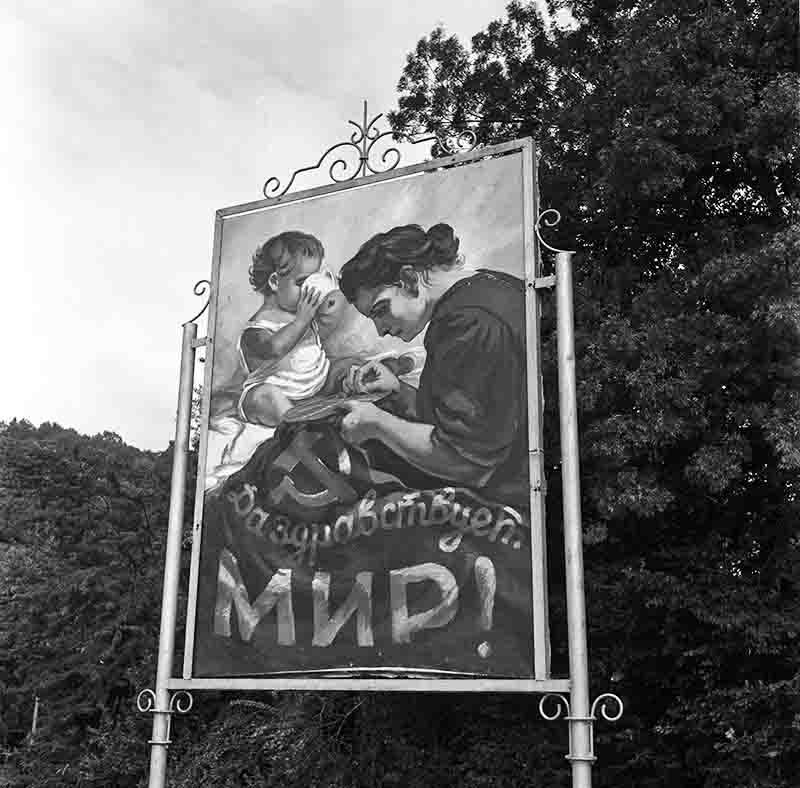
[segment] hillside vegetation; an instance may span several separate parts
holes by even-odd
[[[534,3],[511,2],[506,16],[477,33],[469,47],[438,28],[420,41],[408,57],[392,122],[395,130],[474,130],[481,142],[493,143],[531,134],[539,140],[542,207],[558,207],[565,217],[550,243],[581,251],[576,260],[576,341],[591,682],[593,695],[612,690],[625,700],[626,714],[617,724],[598,723],[596,785],[637,788],[797,788],[800,759],[800,292],[800,159],[798,155],[797,4],[785,0],[579,1],[549,5],[569,10],[576,24],[562,30],[548,25]],[[110,433],[87,437],[55,425],[13,421],[0,432],[0,746],[0,784],[11,788],[144,786],[150,721],[134,710],[135,691],[153,684],[171,455],[138,451]],[[538,698],[464,695],[195,694],[195,710],[175,722],[170,756],[172,786],[373,787],[568,785],[566,723],[545,723],[538,715]],[[552,302],[544,300],[546,443],[554,669],[564,673],[566,645]],[[36,695],[41,698],[37,736],[28,738]]]

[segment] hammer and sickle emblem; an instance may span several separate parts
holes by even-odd
[[[274,466],[284,472],[283,480],[269,494],[271,501],[276,504],[280,503],[287,495],[298,504],[314,508],[321,508],[336,502],[345,503],[354,502],[358,497],[355,491],[341,474],[348,474],[352,468],[347,448],[342,444],[337,454],[339,474],[335,473],[325,465],[312,449],[323,435],[302,430],[294,436],[291,443],[274,462]],[[306,493],[298,490],[291,477],[291,473],[298,465],[302,465],[319,482],[323,489],[316,493]]]

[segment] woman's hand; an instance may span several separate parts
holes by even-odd
[[[296,312],[298,321],[306,325],[310,324],[323,300],[321,292],[315,288],[309,287],[304,285],[301,290]]]
[[[368,440],[380,438],[382,421],[387,414],[372,403],[368,402],[348,400],[343,403],[344,407],[347,411],[341,422],[341,434],[346,442],[358,445]]]
[[[376,361],[370,361],[360,367],[351,367],[342,385],[345,393],[379,393],[386,394],[398,391],[400,387],[399,379],[383,363]]]

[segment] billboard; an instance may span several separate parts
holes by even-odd
[[[222,210],[217,217],[197,501],[184,679],[227,679],[299,676],[360,676],[546,679],[548,654],[541,478],[530,475],[541,455],[541,396],[538,357],[538,323],[533,286],[536,271],[534,154],[528,139],[353,182]]]

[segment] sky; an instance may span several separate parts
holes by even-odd
[[[235,0],[226,3],[179,0],[53,3],[49,0],[0,0],[0,92],[3,98],[3,120],[0,124],[0,203],[4,231],[3,296],[0,311],[3,369],[0,391],[0,420],[52,421],[90,435],[110,429],[140,448],[162,450],[174,436],[182,322],[192,317],[204,303],[191,292],[196,281],[210,277],[214,215],[219,208],[260,199],[263,183],[273,174],[285,182],[296,169],[312,165],[327,148],[350,137],[349,119],[360,120],[364,99],[374,115],[397,107],[396,85],[409,50],[439,23],[466,42],[504,12],[507,0],[406,0],[402,3],[380,3],[373,0]],[[295,183],[304,189],[327,181],[319,175]],[[403,164],[419,160],[417,153],[404,157]]]

